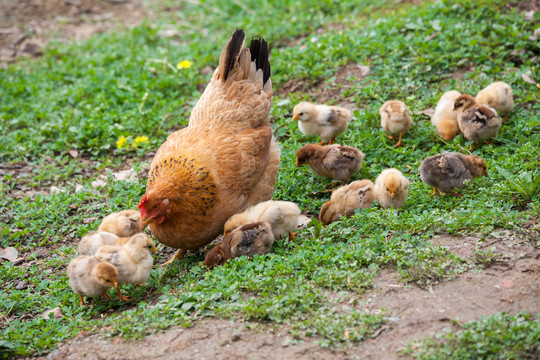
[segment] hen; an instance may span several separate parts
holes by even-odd
[[[245,32],[237,29],[221,53],[219,64],[209,84],[192,111],[187,128],[174,132],[158,150],[152,162],[145,194],[141,198],[139,205],[143,229],[147,224],[158,241],[168,246],[179,249],[166,264],[184,256],[186,250],[195,249],[209,243],[223,232],[223,227],[228,218],[250,206],[270,199],[273,193],[280,159],[280,150],[277,142],[273,137],[269,122],[269,115],[272,99],[268,42],[261,39],[251,40],[249,48],[243,49]]]
[[[356,148],[344,146],[336,144],[324,146],[317,144],[307,144],[298,150],[296,165],[301,166],[308,163],[310,167],[318,176],[325,177],[330,177],[338,181],[346,183],[350,182],[350,176],[360,170],[365,154]]]
[[[275,239],[269,223],[263,222],[257,222],[244,225],[233,230],[224,237],[223,241],[208,252],[204,262],[208,267],[214,267],[223,264],[231,259],[245,255],[250,258],[256,255],[263,255],[269,253],[273,244]]]

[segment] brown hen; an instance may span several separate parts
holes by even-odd
[[[249,47],[243,49],[245,37],[244,31],[237,29],[221,53],[219,64],[209,84],[192,111],[188,127],[171,134],[165,143],[161,145],[152,162],[146,190],[139,204],[142,228],[149,224],[151,231],[159,242],[179,250],[168,263],[183,256],[186,250],[195,249],[209,243],[222,232],[224,224],[231,215],[244,211],[247,207],[271,199],[276,179],[280,155],[279,146],[273,138],[269,122],[269,115],[272,99],[268,43],[261,39],[252,40]]]

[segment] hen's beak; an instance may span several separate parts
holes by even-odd
[[[147,219],[141,218],[140,231],[143,232],[147,225],[148,226],[154,219],[154,217],[151,217]]]

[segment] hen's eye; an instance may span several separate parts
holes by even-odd
[[[159,208],[159,205],[157,204],[153,206],[154,211],[155,210]]]

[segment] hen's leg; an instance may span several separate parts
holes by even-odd
[[[166,266],[170,264],[174,261],[178,259],[182,259],[185,255],[187,251],[183,249],[179,249],[168,261],[162,264],[162,266]]]

